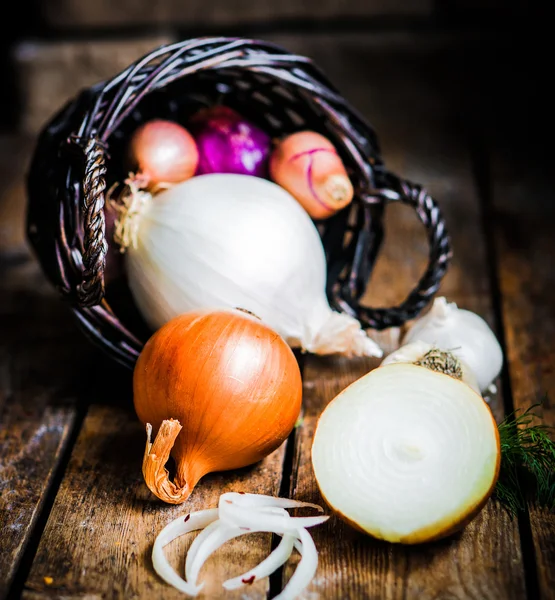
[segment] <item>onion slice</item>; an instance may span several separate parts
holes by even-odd
[[[220,519],[238,527],[245,527],[252,530],[265,531],[272,531],[279,534],[294,533],[300,528],[305,528],[318,525],[326,521],[329,517],[325,516],[309,517],[292,517],[285,515],[264,514],[259,510],[252,510],[257,504],[251,504],[259,501],[255,498],[243,498],[248,495],[232,494],[224,494],[220,497],[219,506],[219,513]],[[280,498],[272,498],[273,506],[292,507],[312,507],[322,510],[318,505]]]
[[[206,527],[205,531],[210,530],[207,536],[203,537],[191,561],[188,554],[186,564],[186,578],[192,585],[196,585],[197,580],[201,569],[208,558],[219,548],[226,542],[242,535],[250,532],[240,528],[229,525],[219,520]],[[198,535],[197,539],[201,538]]]
[[[302,507],[313,508],[321,512],[325,511],[320,505],[291,499],[258,494],[252,494],[233,492],[229,492],[221,495],[219,501],[220,508],[223,503],[233,503],[240,506],[249,507],[272,508],[272,507],[287,508],[300,508]]]
[[[319,419],[312,449],[312,461],[317,482],[325,499],[346,521],[375,537],[389,541],[412,544],[442,538],[462,527],[480,511],[495,486],[499,471],[500,453],[498,430],[490,409],[481,397],[462,381],[424,367],[410,364],[391,364],[374,370],[348,387],[327,406]]]
[[[296,538],[293,534],[285,534],[276,548],[270,554],[270,555],[255,567],[239,576],[225,581],[222,586],[228,590],[233,590],[238,589],[257,580],[270,576],[275,571],[287,562],[293,551]]]
[[[202,588],[202,584],[198,586],[193,585],[181,578],[170,565],[163,550],[165,546],[177,538],[185,534],[199,529],[203,529],[218,519],[218,509],[207,509],[209,510],[198,511],[179,518],[171,522],[160,532],[155,541],[152,554],[153,567],[157,574],[165,581],[179,590],[191,596],[197,596]]]
[[[201,547],[205,540],[214,532],[216,527],[222,522],[218,520],[207,526],[195,539],[189,548],[186,559],[185,568],[185,575],[187,580],[191,580],[192,566]],[[285,515],[286,517],[290,517],[286,510],[278,507],[262,507],[257,510],[265,513]],[[237,529],[243,533],[247,533],[251,530],[248,528]],[[234,536],[230,538],[230,540],[238,536]]]
[[[296,598],[310,582],[316,571],[318,562],[317,553],[313,540],[307,530],[302,527],[293,533],[287,534],[295,540],[294,545],[301,554],[302,558],[293,575],[282,592],[276,597],[283,600]],[[243,529],[239,530],[219,521],[211,525],[212,530],[209,536],[205,538],[198,549],[194,567],[191,571],[191,583],[195,586],[197,577],[204,563],[214,551],[227,541],[241,535],[264,532],[271,533],[280,533],[270,527],[264,529],[247,531]],[[261,576],[268,576],[286,561],[288,556],[279,565],[277,559],[282,556],[273,557],[271,553],[267,560],[271,558],[271,564],[263,565],[263,561],[249,573],[249,577],[241,576],[242,583],[251,584]],[[269,566],[273,567],[272,571],[266,572]],[[294,521],[294,517],[285,517]]]
[[[272,600],[295,600],[309,584],[316,572],[318,563],[318,553],[313,540],[309,533],[304,529],[299,529],[298,534],[301,543],[295,541],[295,547],[301,555],[301,559],[294,573],[280,594],[279,594]]]
[[[256,580],[267,577],[286,562],[295,547],[302,556],[295,572],[278,598],[282,600],[297,597],[313,578],[317,567],[317,553],[313,540],[305,528],[322,523],[327,520],[329,516],[307,517],[293,517],[284,509],[288,508],[309,507],[322,511],[322,506],[290,499],[250,494],[227,493],[220,497],[219,508],[195,512],[172,521],[160,533],[155,542],[152,555],[155,571],[168,583],[190,596],[197,596],[204,584],[197,584],[197,579],[206,560],[226,542],[245,534],[266,532],[284,536],[277,547],[259,564],[242,575],[225,581],[223,585],[225,589],[233,590],[252,583]],[[163,550],[164,546],[183,534],[203,528],[190,547],[185,564],[186,580],[182,579],[169,564]]]

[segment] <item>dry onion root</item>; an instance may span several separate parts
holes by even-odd
[[[219,508],[194,512],[179,518],[167,525],[156,538],[152,555],[154,569],[162,579],[179,590],[191,596],[197,596],[204,584],[197,584],[197,579],[202,567],[211,554],[228,541],[242,535],[264,532],[274,533],[282,536],[282,540],[271,554],[254,568],[239,576],[223,582],[224,589],[233,590],[270,575],[287,561],[295,548],[301,555],[301,559],[292,577],[283,590],[274,600],[287,600],[296,598],[308,585],[316,572],[318,561],[318,554],[313,541],[306,528],[326,522],[329,516],[309,517],[291,517],[285,509],[290,508],[310,507],[323,511],[318,505],[282,498],[253,494],[227,493],[220,496]],[[185,565],[185,580],[173,570],[165,556],[163,548],[177,537],[198,529],[203,529],[190,546]]]
[[[381,366],[352,384],[330,403],[320,417],[312,446],[312,461],[317,482],[328,504],[351,525],[377,538],[392,542],[411,544],[440,539],[461,528],[478,514],[492,492],[498,477],[500,462],[499,434],[492,413],[483,399],[463,381],[422,365],[402,363]],[[452,354],[446,364],[452,365]]]

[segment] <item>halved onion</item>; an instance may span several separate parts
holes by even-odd
[[[479,512],[492,492],[498,476],[500,451],[498,431],[490,409],[481,397],[463,382],[447,375],[411,364],[391,364],[376,369],[355,382],[340,394],[327,406],[318,423],[312,449],[312,459],[315,475],[322,494],[333,509],[353,526],[377,538],[410,544],[439,539],[462,527]]]

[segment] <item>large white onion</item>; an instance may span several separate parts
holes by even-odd
[[[361,329],[358,321],[350,316],[332,311],[326,299],[326,260],[319,234],[306,212],[290,194],[275,184],[257,177],[225,174],[213,174],[195,177],[145,201],[138,216],[135,244],[127,250],[127,268],[129,284],[136,303],[149,325],[156,329],[175,316],[192,310],[240,307],[253,312],[285,338],[289,344],[319,354],[342,353],[349,355],[381,356],[381,350]]]
[[[409,364],[392,364],[376,369],[355,382],[340,394],[327,406],[318,423],[312,449],[312,459],[315,475],[322,494],[333,509],[350,523],[373,536],[384,540],[411,544],[441,538],[459,528],[478,513],[492,491],[498,476],[500,453],[498,431],[490,409],[481,397],[462,381],[426,368]]]

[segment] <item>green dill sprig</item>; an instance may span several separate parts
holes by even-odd
[[[547,507],[551,510],[555,508],[555,442],[551,439],[550,432],[554,429],[544,424],[533,424],[534,420],[542,418],[533,411],[542,403],[532,406],[520,414],[516,411],[507,417],[498,427],[500,437],[501,455],[500,475],[495,491],[495,496],[508,510],[513,516],[526,508],[525,494],[521,486],[530,485],[535,494],[535,498],[539,504]]]

